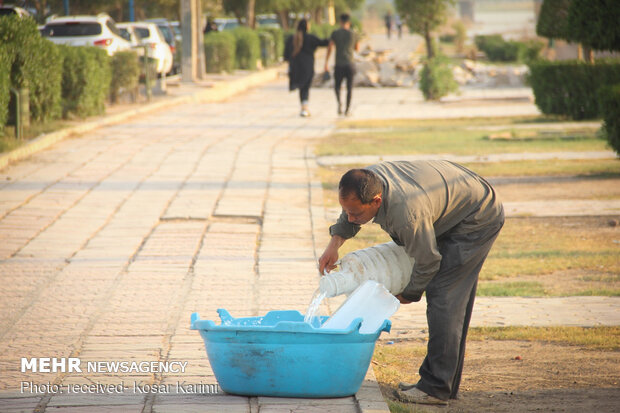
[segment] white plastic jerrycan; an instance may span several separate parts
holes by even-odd
[[[361,317],[363,320],[359,332],[363,334],[375,333],[381,326],[385,319],[389,319],[398,309],[400,305],[399,301],[382,285],[372,280],[367,280],[354,291],[337,310],[321,327],[329,329],[344,329],[348,327],[354,319]]]
[[[414,263],[414,259],[405,252],[404,248],[393,242],[389,242],[349,253],[341,259],[339,271],[333,272],[321,277],[319,284],[320,291],[325,293],[328,298],[343,294],[349,294],[366,280],[374,280],[382,284],[394,295],[400,294],[409,283]]]

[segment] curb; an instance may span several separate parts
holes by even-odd
[[[134,109],[112,115],[105,116],[101,119],[86,121],[82,124],[42,135],[22,146],[0,156],[0,171],[12,163],[18,162],[59,142],[71,136],[83,134],[101,127],[121,122],[135,116],[148,113],[175,105],[196,102],[215,102],[222,101],[246,90],[277,79],[282,67],[278,66],[258,72],[252,73],[242,78],[214,83],[213,87],[184,96],[173,97],[156,102],[146,104]]]

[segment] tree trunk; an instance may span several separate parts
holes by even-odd
[[[583,48],[583,52],[585,61],[591,64],[595,63],[594,62],[594,53],[592,48],[585,46]]]
[[[322,8],[318,7],[320,8],[316,8],[314,14],[314,20],[316,24],[321,24],[323,19]]]
[[[248,0],[247,4],[246,17],[246,23],[250,28],[254,29],[256,25],[255,10],[256,0]]]
[[[288,10],[278,10],[277,13],[278,18],[280,23],[283,30],[287,30],[289,29],[288,18]]]
[[[433,45],[432,44],[432,39],[430,31],[428,30],[428,26],[425,27],[424,36],[426,45],[427,53],[427,57],[430,59],[434,57]]]

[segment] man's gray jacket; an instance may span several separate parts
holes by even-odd
[[[382,203],[374,219],[391,237],[398,245],[404,246],[406,251],[415,261],[410,281],[401,295],[414,302],[419,300],[427,285],[439,269],[442,257],[437,248],[437,239],[443,236],[456,235],[462,246],[459,250],[459,257],[450,257],[450,261],[463,263],[475,248],[477,242],[489,230],[497,231],[497,221],[503,218],[503,208],[494,191],[489,183],[471,171],[457,164],[447,161],[417,161],[411,162],[400,161],[396,162],[383,162],[365,168],[377,174],[383,184]],[[330,235],[338,235],[346,239],[353,237],[360,229],[360,225],[349,223],[345,211],[330,229]]]

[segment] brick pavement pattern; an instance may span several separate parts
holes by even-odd
[[[222,103],[185,104],[96,130],[84,136],[62,142],[0,172],[0,264],[1,282],[0,323],[0,411],[45,411],[63,407],[71,411],[113,410],[166,412],[193,411],[201,405],[207,411],[280,411],[298,405],[302,411],[358,411],[358,403],[353,397],[336,400],[301,400],[239,397],[220,394],[190,397],[137,394],[101,397],[20,392],[21,382],[60,384],[138,384],[215,383],[199,333],[189,330],[189,315],[195,311],[214,320],[216,308],[226,308],[235,316],[261,315],[272,309],[296,309],[304,312],[318,283],[315,249],[317,240],[325,239],[321,192],[320,185],[313,181],[314,164],[308,157],[310,143],[332,131],[333,122],[315,115],[312,119],[299,119],[295,101],[278,82]],[[20,357],[79,357],[84,361],[188,361],[184,374],[23,373],[18,370]],[[331,311],[325,303],[323,313]]]

